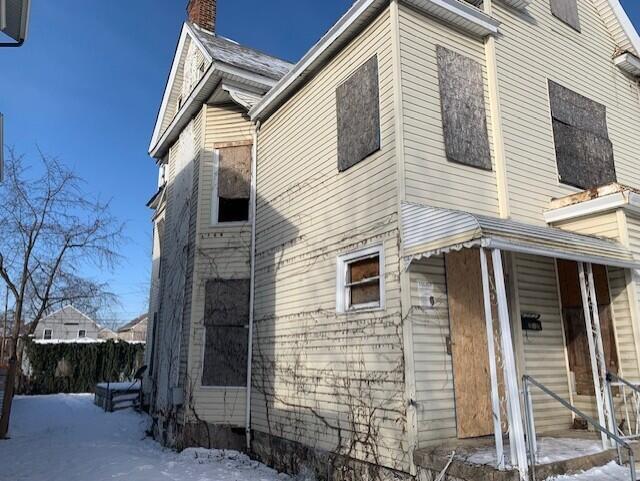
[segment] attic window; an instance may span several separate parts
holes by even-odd
[[[78,333],[78,338],[86,338],[86,330],[79,330]]]
[[[183,99],[182,95],[180,96],[179,97],[177,103],[177,109],[180,110],[183,104]]]
[[[52,338],[52,329],[45,329],[43,333],[43,339],[46,340],[51,340]]]
[[[558,171],[560,182],[583,189],[586,189],[616,182],[616,174],[612,142],[609,140],[605,106],[549,80],[549,94],[551,106],[552,121]]]
[[[205,69],[205,61],[203,60],[200,65],[198,70],[201,74],[204,73]]]
[[[578,9],[577,0],[551,0],[551,11],[553,15],[580,33],[581,30]]]
[[[448,160],[454,162],[486,170],[492,170],[492,164],[488,136],[487,119],[484,94],[484,85],[482,67],[478,62],[443,47],[437,46],[437,57],[443,131],[446,154]]]
[[[213,218],[214,223],[247,222],[249,218],[249,210],[251,186],[251,167],[252,145],[240,145],[221,148],[217,149],[218,163],[218,183],[217,196],[214,200],[215,204],[212,210],[217,215]]]
[[[338,170],[342,172],[352,167],[380,149],[381,144],[380,121],[378,61],[377,55],[365,63],[347,80],[337,88],[336,93],[338,156]]]

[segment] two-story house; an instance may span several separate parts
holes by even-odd
[[[211,446],[224,447],[219,432],[244,427],[248,450],[272,465],[295,472],[306,465],[329,479],[433,478],[445,472],[453,479],[526,479],[533,472],[552,474],[585,467],[584,454],[593,465],[611,460],[636,436],[640,356],[639,291],[640,238],[638,149],[640,145],[640,39],[618,0],[358,0],[318,43],[278,81],[264,88],[248,107],[247,138],[253,136],[252,169],[245,160],[251,224],[246,224],[245,271],[221,271],[232,259],[230,252],[210,250],[205,262],[198,263],[187,240],[179,244],[178,255],[164,254],[179,229],[160,226],[160,292],[168,282],[193,300],[187,323],[184,306],[161,292],[159,322],[150,335],[190,348],[171,357],[155,351],[154,370],[173,360],[195,386],[173,393],[173,401],[198,406],[207,414],[176,423],[177,430],[192,431],[189,425],[203,426]],[[205,184],[189,172],[183,190],[197,194],[179,210],[185,240],[194,221],[222,206],[219,193],[226,190],[224,154],[215,154],[211,172],[219,181]],[[154,201],[160,217],[168,220],[169,194],[180,195],[170,179]],[[181,328],[170,328],[162,311],[179,309]],[[219,225],[194,238],[226,240]],[[247,404],[240,417],[225,417],[240,399]],[[165,272],[192,280],[188,286],[164,279]],[[170,141],[153,157],[172,159]],[[172,392],[157,381],[155,396],[172,396]],[[188,125],[178,115],[164,124]],[[175,143],[189,128],[167,136]],[[189,117],[202,129],[196,109]],[[246,339],[240,341],[240,328],[247,325]],[[177,341],[188,331],[190,343]],[[559,457],[558,446],[569,446]]]

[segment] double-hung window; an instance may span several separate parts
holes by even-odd
[[[383,308],[384,304],[384,258],[382,245],[370,248],[338,257],[337,276],[337,312],[344,312]]]

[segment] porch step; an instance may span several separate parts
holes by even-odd
[[[494,467],[486,464],[475,464],[468,461],[470,453],[467,445],[463,444],[457,448],[453,445],[419,449],[414,452],[414,461],[417,466],[437,474],[443,471],[448,464],[447,477],[462,481],[519,481],[519,474],[517,470],[511,469],[501,471]],[[537,480],[542,481],[554,476],[579,473],[603,466],[613,461],[617,461],[617,449],[612,449],[606,451],[551,463],[537,465],[535,471]],[[640,442],[631,443],[636,459],[640,461]],[[449,466],[450,457],[454,450],[457,454]],[[627,462],[627,456],[623,452],[623,461]]]

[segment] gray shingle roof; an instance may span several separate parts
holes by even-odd
[[[194,24],[189,24],[196,36],[209,52],[214,61],[222,62],[237,67],[277,80],[286,74],[293,66],[293,64],[250,48],[241,45],[233,41],[214,34],[201,28]]]

